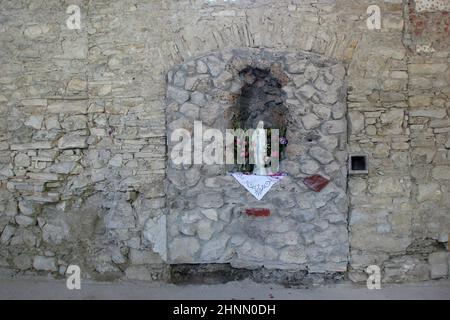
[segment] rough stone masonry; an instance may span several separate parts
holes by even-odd
[[[259,0],[213,1],[195,0],[122,0],[116,1],[4,0],[0,1],[0,227],[0,267],[2,272],[64,276],[67,265],[78,264],[84,277],[108,280],[122,278],[145,280],[168,279],[173,263],[231,262],[237,269],[260,267],[317,273],[342,270],[352,281],[366,281],[366,266],[379,265],[385,282],[402,282],[448,277],[448,238],[450,231],[450,24],[448,1],[416,0]],[[248,194],[217,167],[173,174],[168,157],[168,134],[174,121],[184,122],[199,118],[213,121],[222,117],[208,91],[218,87],[239,94],[239,79],[221,68],[230,60],[230,52],[257,52],[263,64],[261,52],[271,52],[270,64],[282,63],[281,73],[292,86],[286,93],[286,101],[299,129],[290,141],[299,141],[310,132],[316,130],[310,145],[292,143],[288,148],[290,179],[269,194],[266,205],[276,214],[240,224],[240,210],[233,210],[229,221],[226,208],[239,207]],[[294,179],[319,172],[332,180],[313,200]],[[351,153],[368,154],[369,175],[348,176],[345,163]],[[382,29],[367,29],[367,6],[375,4],[381,8]],[[67,29],[68,5],[78,5],[81,10],[81,30]],[[325,94],[334,83],[345,89],[342,95]],[[196,187],[191,190],[174,190],[177,183]],[[210,183],[223,189],[204,194]],[[180,65],[193,72],[172,74]],[[297,60],[299,56],[311,58],[304,65]],[[296,56],[294,64],[287,63],[289,54]],[[326,72],[331,62],[339,69]],[[301,208],[311,200],[311,208]]]
[[[169,158],[167,168],[168,239],[169,263],[230,263],[234,267],[307,270],[313,273],[346,272],[348,257],[346,155],[346,136],[344,67],[336,61],[324,59],[317,55],[299,52],[295,53],[256,49],[236,49],[210,54],[176,67],[169,72],[167,94],[168,152],[170,156],[178,142],[171,139],[173,131],[182,128],[192,131],[193,121],[201,121],[204,126],[223,130],[231,128],[229,116],[241,93],[240,72],[249,66],[261,70],[267,69],[281,81],[286,97],[286,110],[284,116],[289,122],[286,135],[289,142],[286,159],[282,161],[280,169],[289,174],[262,199],[258,201],[237,183],[232,176],[227,176],[226,165],[211,165],[206,163],[201,166],[176,165]],[[308,189],[301,179],[319,173],[328,177],[331,181],[323,191],[316,193]],[[259,207],[270,209],[270,217],[262,218],[247,217],[246,208]],[[205,72],[199,69],[203,66],[207,67]]]

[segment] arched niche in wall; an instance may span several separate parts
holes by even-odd
[[[280,145],[277,141],[277,151],[272,154],[271,137],[273,130],[277,130],[277,136],[285,138],[287,127],[289,113],[286,106],[286,93],[282,91],[283,84],[287,77],[284,73],[282,79],[278,79],[273,76],[270,69],[262,69],[251,67],[247,67],[240,72],[239,75],[242,82],[242,87],[235,105],[229,109],[226,119],[229,123],[228,127],[234,130],[242,129],[247,132],[252,129],[255,129],[260,121],[264,122],[264,127],[267,131],[267,138],[268,146],[267,156],[270,157],[273,155],[277,157],[277,164],[282,158],[280,151]],[[245,148],[236,146],[235,165],[227,166],[228,171],[248,172],[249,173],[253,171],[253,165],[250,160],[250,154],[252,151],[250,137],[245,137]],[[245,153],[244,163],[239,165],[237,159],[237,153]],[[281,150],[285,149],[284,143]],[[271,167],[269,162],[266,167]]]

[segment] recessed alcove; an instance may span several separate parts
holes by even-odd
[[[270,69],[261,69],[248,66],[241,71],[240,70],[239,75],[242,85],[240,92],[235,104],[227,114],[226,120],[229,124],[229,128],[236,130],[241,129],[245,131],[256,128],[259,122],[263,121],[264,127],[267,131],[268,151],[268,156],[271,156],[270,151],[272,150],[271,143],[271,136],[272,130],[278,130],[278,137],[285,138],[288,123],[287,116],[289,113],[286,104],[286,94],[282,89],[282,85],[279,80],[272,74]],[[254,166],[250,162],[250,157],[247,155],[245,164],[228,167],[228,171],[252,172]],[[276,155],[279,161],[282,160],[285,144],[282,144],[280,150]],[[247,137],[246,144],[246,154],[249,155],[249,137]]]
[[[264,121],[266,128],[279,128],[286,127],[287,122],[285,118],[288,112],[285,105],[286,95],[283,91],[279,80],[274,77],[269,70],[262,70],[257,68],[247,67],[239,73],[240,78],[243,84],[242,88],[232,115],[234,124],[246,129],[256,128],[259,121]]]

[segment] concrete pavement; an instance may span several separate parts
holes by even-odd
[[[0,299],[140,299],[160,300],[173,299],[201,300],[210,299],[216,300],[245,299],[269,300],[276,299],[307,299],[378,299],[450,299],[450,280],[445,280],[406,284],[386,284],[379,290],[369,290],[364,286],[360,286],[349,283],[340,284],[331,286],[306,289],[285,288],[279,285],[263,284],[258,284],[248,280],[216,285],[177,285],[162,283],[133,282],[129,281],[125,282],[120,281],[107,283],[82,280],[81,285],[81,290],[67,290],[64,280],[59,280],[31,277],[21,277],[19,278],[0,278]]]

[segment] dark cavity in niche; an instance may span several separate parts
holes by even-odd
[[[271,129],[279,129],[279,137],[285,137],[287,129],[287,118],[288,110],[285,103],[286,98],[279,80],[274,77],[269,70],[265,70],[251,67],[248,67],[243,70],[239,74],[243,84],[240,95],[235,106],[230,111],[229,121],[232,129],[255,129],[260,121],[263,121],[265,129],[268,129],[268,142],[270,142]],[[250,172],[254,169],[252,165],[247,164],[234,169],[243,172]],[[268,153],[270,154],[271,147],[269,144]],[[282,149],[280,155],[282,159]],[[280,145],[281,149],[285,147]]]

